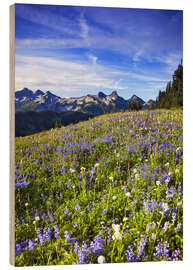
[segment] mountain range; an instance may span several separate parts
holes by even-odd
[[[116,91],[113,91],[109,96],[100,91],[97,95],[88,95],[80,97],[62,98],[54,94],[49,91],[44,92],[38,89],[34,92],[27,88],[15,92],[15,108],[16,112],[21,112],[32,111],[39,112],[43,111],[66,112],[72,111],[75,112],[79,112],[88,113],[94,115],[98,115],[110,112],[122,111],[127,109],[132,108],[137,105],[141,109],[152,108],[156,106],[156,101],[150,100],[147,102],[135,95],[133,95],[130,99],[126,100],[118,95]]]

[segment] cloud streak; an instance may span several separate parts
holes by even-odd
[[[51,90],[55,93],[65,96],[65,95],[69,96],[69,94],[77,94],[83,90],[98,90],[106,88],[109,89],[117,89],[117,85],[115,88],[115,82],[119,77],[123,77],[127,76],[127,73],[116,70],[110,68],[106,68],[102,66],[96,64],[96,58],[92,59],[92,63],[80,63],[69,61],[62,61],[50,58],[36,57],[31,57],[19,55],[16,55],[16,89],[20,89],[24,85],[35,90],[36,89],[41,87],[44,89]],[[95,68],[93,65],[93,60],[95,63]],[[122,89],[121,85],[118,89]]]

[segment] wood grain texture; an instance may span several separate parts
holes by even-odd
[[[11,5],[13,6],[10,6],[10,192],[9,196],[10,204],[10,264],[14,265],[15,263],[15,229],[14,231],[15,223],[15,187],[14,189],[15,177],[15,106],[14,102],[15,90],[15,5]]]

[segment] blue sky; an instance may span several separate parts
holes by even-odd
[[[95,94],[101,91],[108,94],[115,90],[126,99],[135,94],[146,100],[151,98],[155,99],[160,89],[164,90],[168,81],[172,79],[172,74],[179,64],[182,57],[182,44],[183,40],[182,25],[183,16],[182,11],[172,10],[161,10],[139,9],[86,7],[43,5],[16,4],[15,16],[16,20],[15,32],[16,62],[16,91],[26,87],[34,91],[38,89],[45,91],[49,90],[62,97],[80,96],[88,94]]]

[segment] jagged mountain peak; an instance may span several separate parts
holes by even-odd
[[[137,96],[137,95],[134,94],[130,99],[130,101],[137,101],[143,103],[145,103],[145,101]]]
[[[38,88],[35,92],[36,97],[37,96],[44,95],[44,92],[39,89]]]
[[[24,87],[26,88],[24,88],[20,91],[25,92],[34,92],[28,88]]]
[[[19,96],[24,95],[30,95],[28,94],[33,95],[33,91],[27,88],[23,88],[22,90],[19,90],[14,93],[17,95],[21,95]]]
[[[118,97],[117,91],[113,91],[109,96],[114,97]]]
[[[48,90],[48,91],[45,92],[44,96],[51,97],[55,97],[59,98],[59,97]]]
[[[131,98],[132,99],[139,99],[139,97],[138,96],[134,94]]]
[[[106,98],[106,96],[103,92],[99,92],[98,95],[99,98]]]

